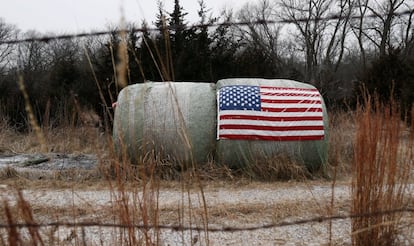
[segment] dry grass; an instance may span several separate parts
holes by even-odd
[[[29,97],[24,84],[24,80],[22,75],[20,75],[18,79],[18,82],[19,88],[24,97],[25,103],[25,108],[29,123],[31,128],[36,135],[36,140],[37,140],[41,150],[41,152],[45,152],[47,151],[47,147],[45,138],[42,131],[39,126],[39,125],[36,120]]]
[[[367,96],[364,105],[359,107],[357,111],[357,125],[354,151],[352,193],[352,214],[366,214],[404,208],[412,202],[406,197],[413,161],[413,144],[414,133],[413,129],[406,129],[406,125],[400,120],[400,112],[398,106],[392,102],[384,105],[380,103],[378,99]],[[354,245],[396,245],[398,241],[399,230],[404,214],[400,213],[355,218],[352,222],[353,235],[352,240]],[[403,136],[406,131],[409,131],[408,138]]]
[[[88,125],[74,125],[69,123],[55,128],[41,128],[42,135],[44,136],[47,147],[46,151],[43,150],[41,145],[37,139],[37,135],[34,131],[24,132],[17,132],[13,127],[9,125],[7,119],[5,118],[0,119],[0,154],[29,153],[46,153],[50,152],[65,153],[75,153],[94,154],[98,152],[106,151],[109,143],[106,141],[109,133],[104,133],[98,128]]]
[[[245,176],[249,177],[254,180],[270,181],[291,180],[300,180],[302,181],[311,178],[313,174],[309,172],[305,165],[297,160],[294,160],[288,156],[282,155],[275,156],[269,157],[264,160],[260,162],[254,163],[250,165],[242,171],[241,176]]]
[[[348,111],[343,111],[331,112],[329,115],[329,140],[328,144],[329,148],[328,157],[328,163],[326,171],[326,175],[334,179],[345,177],[349,177],[354,148],[353,143],[354,143],[355,129],[355,112],[350,110]]]

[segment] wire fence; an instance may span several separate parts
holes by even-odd
[[[342,220],[360,218],[373,217],[396,214],[397,213],[414,213],[414,208],[399,208],[397,209],[380,211],[360,214],[336,215],[330,216],[320,216],[311,218],[292,221],[285,221],[256,226],[244,227],[221,226],[209,227],[174,225],[156,225],[134,224],[107,223],[97,222],[61,222],[39,223],[20,223],[0,224],[0,229],[23,228],[33,228],[56,227],[91,227],[114,228],[131,228],[143,230],[158,229],[158,230],[189,231],[198,231],[221,232],[233,232],[254,231],[298,225],[314,223],[320,223],[338,220]]]
[[[227,22],[216,23],[200,24],[189,25],[184,29],[205,28],[224,26],[242,26],[257,25],[280,24],[288,24],[304,22],[308,22],[325,21],[349,19],[374,18],[378,18],[378,15],[370,14],[372,15],[359,16],[355,16],[333,15],[325,17],[315,18],[299,18],[294,20],[290,19],[270,20],[260,19],[253,21]],[[146,27],[136,28],[134,27],[129,29],[124,29],[104,31],[85,32],[81,33],[73,34],[53,35],[49,36],[34,37],[19,39],[4,40],[0,41],[0,46],[5,45],[18,44],[28,42],[49,42],[55,40],[61,40],[81,38],[99,36],[115,34],[126,33],[143,33],[160,31],[160,28],[152,28]],[[399,12],[392,15],[393,17],[409,15],[414,15],[414,9],[410,9],[405,11]],[[177,27],[169,26],[164,29],[174,31],[172,30],[177,30]]]
[[[0,229],[23,228],[65,227],[95,227],[118,228],[130,228],[147,230],[152,229],[182,231],[198,231],[221,232],[229,232],[252,231],[262,230],[289,226],[300,225],[350,219],[367,217],[371,217],[401,213],[414,213],[414,208],[400,208],[396,209],[360,214],[353,214],[326,216],[319,216],[311,218],[292,221],[283,221],[261,225],[245,227],[217,226],[207,227],[175,225],[156,225],[134,224],[107,223],[97,222],[61,222],[39,223],[0,223]],[[56,35],[18,39],[6,40],[0,41],[0,45],[10,45],[28,42],[49,42],[55,40],[61,40],[81,38],[117,34],[122,32],[133,33],[142,33],[159,31],[159,28],[144,28],[135,28],[106,31],[85,32],[81,33],[73,34]],[[306,18],[293,20],[288,19],[274,20],[264,20],[260,19],[255,21],[229,22],[190,25],[186,27],[187,29],[198,28],[207,28],[223,26],[241,26],[256,25],[279,24],[286,24],[309,21],[322,21],[339,20],[347,18],[354,19],[359,19],[364,17],[373,18],[379,17],[374,15],[362,16],[352,16],[350,17],[338,15],[333,15],[327,17],[310,19]],[[413,15],[414,9],[413,9],[393,14],[396,16]],[[177,28],[171,26],[166,29],[174,30]]]

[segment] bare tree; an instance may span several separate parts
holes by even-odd
[[[295,0],[280,0],[280,16],[293,24],[298,32],[295,38],[296,42],[301,45],[305,60],[305,80],[315,83],[321,80],[319,72],[322,64],[326,65],[333,66],[334,71],[338,69],[343,57],[348,29],[348,24],[352,9],[351,0],[311,0],[307,1]],[[332,16],[336,16],[331,20],[328,18]]]
[[[12,44],[7,44],[5,43],[0,45],[0,75],[4,75],[6,72],[7,68],[11,65],[10,63],[12,59],[9,58],[12,54],[14,50],[14,48]],[[0,41],[7,41],[17,37],[18,30],[12,25],[10,25],[6,23],[0,18]]]
[[[378,34],[380,42],[377,42],[375,38],[368,36],[372,43],[378,47],[380,56],[385,55],[387,50],[386,48],[391,47],[391,35],[392,29],[394,25],[395,16],[397,11],[403,4],[405,0],[388,0],[380,4],[376,4],[379,6],[369,6],[370,11],[377,17],[380,21],[372,26],[373,31]]]
[[[360,61],[362,65],[362,69],[365,70],[366,66],[366,53],[364,41],[365,37],[363,30],[365,18],[367,14],[368,10],[368,1],[370,0],[355,0],[356,11],[355,11],[358,17],[359,18],[355,18],[355,21],[351,22],[351,28],[357,40],[358,45],[360,53]]]
[[[51,60],[48,58],[47,51],[47,44],[43,42],[39,41],[35,41],[31,42],[24,42],[18,44],[18,48],[17,58],[18,68],[20,72],[24,77],[24,81],[26,82],[28,91],[34,92],[34,94],[38,93],[45,92],[45,85],[46,75],[50,67]],[[40,36],[40,34],[33,31],[30,31],[22,35],[25,38],[35,38]]]
[[[325,64],[329,66],[333,66],[333,72],[337,72],[342,61],[344,55],[345,47],[345,42],[350,28],[349,23],[351,15],[353,11],[353,0],[337,0],[338,7],[338,11],[335,15],[338,19],[331,21],[332,30],[327,38],[327,45],[323,59]]]
[[[359,16],[357,23],[353,23],[352,27],[353,31],[357,38],[361,53],[361,57],[365,65],[366,63],[366,50],[369,49],[379,56],[387,55],[390,49],[403,48],[410,44],[410,40],[412,36],[412,30],[411,26],[413,15],[412,7],[414,7],[414,3],[406,0],[379,0],[375,1],[361,0],[356,0],[356,4]],[[399,13],[411,10],[408,15]]]
[[[413,24],[414,18],[414,2],[410,2],[410,4],[406,3],[404,4],[404,8],[407,9],[408,13],[405,18],[402,18],[401,23],[402,23],[401,28],[401,39],[402,45],[405,50],[405,54],[408,55],[412,55],[412,54],[414,50],[414,28]]]
[[[276,5],[271,3],[269,0],[261,0],[258,4],[254,5],[250,4],[246,4],[239,12],[238,17],[241,21],[247,23],[247,29],[242,27],[238,28],[238,30],[241,35],[241,39],[245,42],[249,42],[263,50],[264,54],[274,67],[277,70],[283,68],[283,61],[280,56],[280,46],[279,42],[280,32],[283,26],[281,25],[270,23],[266,20],[272,20],[276,15]]]
[[[50,81],[48,85],[54,88],[54,94],[62,93],[63,94],[58,96],[67,96],[70,90],[74,90],[75,84],[79,78],[79,68],[78,70],[81,55],[83,50],[81,49],[79,44],[79,40],[75,39],[68,40],[55,40],[48,43],[46,51],[48,52],[44,58],[48,60],[49,67],[50,67],[49,75]]]

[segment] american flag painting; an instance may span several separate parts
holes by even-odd
[[[218,126],[217,139],[261,140],[284,141],[315,140],[320,140],[324,139],[323,109],[321,96],[317,89],[295,88],[289,88],[268,86],[231,85],[233,86],[225,86],[218,90],[217,94],[218,106]]]

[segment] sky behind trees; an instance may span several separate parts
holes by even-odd
[[[34,1],[20,0],[14,0],[12,1],[5,1],[0,9],[0,18],[3,18],[5,22],[16,25],[20,30],[25,31],[34,30],[42,33],[53,32],[72,32],[89,31],[92,29],[104,30],[110,24],[116,24],[120,23],[122,12],[127,22],[139,24],[145,19],[150,25],[154,21],[157,11],[157,0],[66,0],[62,1],[52,0],[38,0]],[[206,8],[211,9],[211,14],[218,15],[220,11],[226,8],[238,9],[246,2],[254,3],[256,0],[252,1],[244,0],[205,0]],[[198,21],[197,11],[199,6],[198,0],[181,0],[180,4],[188,14],[186,18],[190,23]],[[162,0],[167,11],[173,9],[174,0]]]

